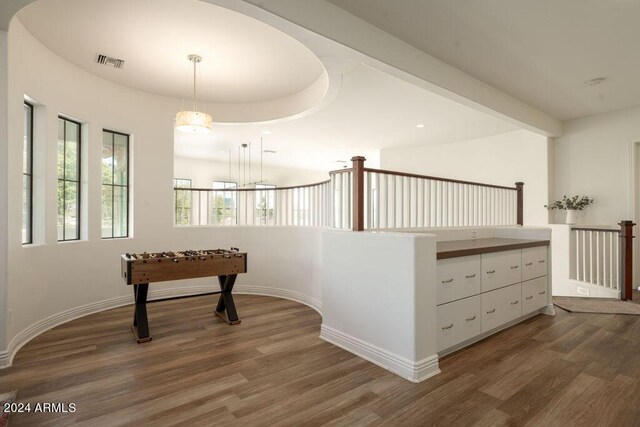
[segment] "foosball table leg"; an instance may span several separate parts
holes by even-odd
[[[149,333],[148,321],[146,307],[148,288],[148,283],[143,284],[133,285],[134,287],[135,308],[132,329],[138,343],[149,342],[152,338]]]
[[[214,313],[230,325],[242,323],[241,322],[238,317],[232,294],[233,287],[237,277],[236,273],[231,275],[226,275],[218,276],[218,279],[221,291],[217,306]]]

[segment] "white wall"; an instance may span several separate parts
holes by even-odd
[[[8,211],[8,173],[7,169],[8,151],[8,125],[7,121],[8,93],[8,84],[7,79],[1,76],[7,76],[8,69],[7,64],[3,59],[7,57],[8,53],[8,33],[0,28],[0,350],[6,348],[8,342],[7,337],[7,324],[6,320],[7,310],[7,302],[8,276],[7,271],[8,251],[8,235],[7,237],[8,223],[7,219]]]
[[[421,381],[439,372],[436,339],[436,285],[435,281],[436,259],[436,238],[433,234],[361,232],[357,233],[331,230],[323,232],[322,241],[323,261],[322,272],[323,318],[321,337],[414,382]]]
[[[564,195],[570,196],[577,194],[586,195],[595,198],[595,203],[580,213],[579,223],[593,225],[614,225],[624,219],[633,219],[633,209],[630,195],[632,179],[633,156],[631,149],[632,143],[640,141],[640,107],[571,120],[564,123],[564,134],[554,141],[554,175],[553,198],[560,199]],[[555,222],[562,222],[562,213],[554,216]]]
[[[524,225],[544,225],[548,223],[548,214],[544,206],[548,201],[548,188],[549,142],[547,138],[525,130],[519,130],[490,137],[454,143],[395,149],[386,149],[381,151],[380,168],[426,175],[479,182],[498,185],[511,186],[518,181],[524,182]]]
[[[1,203],[8,202],[8,233],[7,306],[11,314],[2,311],[2,324],[6,322],[7,339],[4,344],[0,336],[0,364],[7,359],[6,345],[20,345],[33,330],[32,326],[49,317],[48,326],[54,325],[61,313],[77,313],[77,307],[103,307],[129,300],[133,292],[120,277],[120,255],[127,252],[211,248],[236,246],[248,252],[249,272],[238,279],[238,290],[279,295],[300,300],[317,308],[320,304],[320,228],[236,228],[173,227],[173,116],[180,107],[180,102],[123,87],[89,74],[61,59],[45,48],[14,19],[10,34],[8,106],[8,198],[0,197]],[[87,233],[80,242],[56,242],[57,188],[57,117],[60,112],[84,122],[85,154],[83,181],[87,196],[82,220],[87,226]],[[132,237],[125,239],[101,240],[101,148],[103,127],[132,134],[131,156],[132,164]],[[37,133],[43,137],[35,146],[39,159],[35,164],[34,183],[42,195],[36,207],[42,213],[42,235],[37,237],[38,244],[22,246],[21,242],[23,97],[25,93],[40,104],[36,107]],[[152,291],[198,285],[215,289],[214,280],[200,279],[195,281],[152,285]]]
[[[192,179],[192,187],[197,188],[211,188],[213,181],[229,181],[229,164],[224,162],[180,157],[175,157],[174,162],[174,173],[176,178],[183,178]],[[272,184],[280,187],[310,184],[328,180],[329,176],[328,172],[272,167],[264,166],[262,173],[262,177],[266,184]],[[248,182],[255,182],[260,180],[260,170],[259,163],[253,162],[251,170],[251,179],[249,180],[248,165],[246,177]],[[238,170],[237,159],[232,159],[231,172],[231,181],[242,182],[242,178],[238,181]]]

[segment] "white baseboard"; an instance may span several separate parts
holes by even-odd
[[[549,304],[542,308],[540,311],[542,314],[551,315],[555,315],[555,309],[553,304]]]
[[[35,323],[24,329],[11,339],[8,346],[8,349],[0,354],[0,368],[8,367],[12,364],[15,354],[27,343],[39,335],[55,327],[72,320],[91,314],[125,305],[132,303],[132,296],[121,296],[92,303],[66,310],[47,317]]]
[[[0,351],[0,369],[4,368],[9,367],[11,363],[11,359],[10,354],[8,350],[2,350],[4,351]]]
[[[254,295],[271,296],[286,299],[303,304],[313,309],[320,314],[322,314],[321,307],[321,302],[317,299],[308,296],[299,292],[285,289],[268,287],[244,285],[239,285],[234,288],[234,294],[245,294]]]
[[[24,329],[11,339],[7,349],[0,351],[0,369],[11,366],[14,358],[20,348],[39,335],[55,327],[75,319],[106,310],[134,303],[132,295],[127,295],[91,303],[60,312],[39,321]],[[234,294],[245,294],[269,296],[287,299],[306,305],[321,314],[321,304],[319,300],[307,296],[301,293],[285,289],[256,286],[237,285],[234,289]],[[220,289],[211,285],[194,285],[194,286],[170,288],[166,289],[150,289],[148,296],[148,301],[185,296],[193,296],[213,292]]]
[[[558,285],[553,287],[553,296],[591,298],[609,298],[620,299],[620,291],[602,286],[592,284],[587,282],[583,282],[572,279],[567,279]]]
[[[423,381],[430,377],[440,373],[437,355],[433,355],[416,362],[414,362],[371,344],[332,328],[323,324],[321,328],[320,338],[332,344],[342,348],[360,357],[386,369],[410,381],[415,383]]]

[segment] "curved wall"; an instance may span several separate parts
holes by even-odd
[[[45,48],[28,33],[18,20],[13,20],[9,37],[9,128],[8,179],[9,185],[7,331],[8,349],[0,349],[0,366],[33,336],[59,323],[90,312],[132,302],[132,290],[125,285],[120,277],[119,255],[126,252],[225,247],[236,246],[249,253],[249,273],[241,276],[236,289],[240,292],[250,292],[292,298],[319,309],[321,294],[320,281],[321,249],[320,228],[260,227],[214,228],[181,228],[173,226],[173,117],[181,102],[122,87],[90,74],[61,59]],[[84,162],[83,185],[85,189],[83,215],[86,231],[81,241],[58,243],[56,239],[57,200],[56,196],[57,114],[68,115],[85,123],[83,137]],[[131,156],[132,164],[132,237],[125,239],[101,240],[101,134],[103,127],[132,134]],[[22,102],[24,93],[37,101],[34,155],[35,219],[36,244],[21,246],[22,133],[23,129]],[[216,289],[215,281],[211,278],[152,285],[151,297],[204,292]]]

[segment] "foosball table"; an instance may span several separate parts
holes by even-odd
[[[133,285],[135,306],[132,329],[138,343],[146,342],[152,339],[149,330],[146,306],[149,283],[214,276],[218,276],[220,291],[214,293],[220,296],[214,313],[227,323],[232,325],[240,323],[232,295],[232,291],[238,274],[247,272],[247,254],[240,252],[237,247],[229,250],[220,249],[206,250],[189,250],[177,252],[167,252],[132,254],[128,253],[121,256],[121,273],[123,278],[128,285]]]

